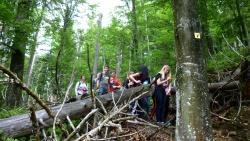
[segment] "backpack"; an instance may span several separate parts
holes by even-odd
[[[103,77],[103,72],[101,72],[99,77],[98,80],[101,81],[102,81]],[[110,83],[110,76],[108,74],[108,83]]]

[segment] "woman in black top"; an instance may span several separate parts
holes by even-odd
[[[148,68],[144,65],[143,65],[140,67],[140,71],[136,73],[130,75],[129,78],[132,82],[134,82],[133,88],[134,87],[135,87],[143,84],[144,85],[150,84],[150,79],[148,71]],[[132,110],[133,115],[134,114],[138,114],[140,116],[138,117],[146,118],[148,117],[149,107],[148,96],[144,97],[143,97],[138,100],[138,103],[139,107],[136,105],[134,105],[134,110]],[[141,107],[142,109],[138,108]],[[137,103],[136,101],[135,103]],[[143,110],[145,111],[142,111]]]
[[[156,75],[155,80],[155,88],[156,106],[156,119],[158,123],[162,123],[162,124],[166,122],[166,118],[168,110],[169,100],[169,96],[166,95],[166,90],[165,92],[166,85],[169,85],[171,78],[170,67],[168,65],[164,65],[160,72]]]

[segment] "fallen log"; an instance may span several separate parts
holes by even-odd
[[[32,122],[30,119],[30,113],[16,116],[4,119],[0,119],[0,132],[1,132],[6,136],[15,137],[19,137],[27,135],[32,134],[33,127],[32,126]],[[59,113],[58,117],[61,121],[65,121],[67,116],[68,116],[72,119],[77,119],[83,117],[91,111],[92,107],[92,102],[90,98],[85,99],[77,101],[63,105],[62,111]],[[115,93],[114,94],[114,101],[118,101],[119,100],[118,104],[126,100],[132,99],[133,98],[137,96],[142,92],[144,92],[148,90],[152,90],[147,95],[151,95],[153,88],[149,89],[149,87],[147,86],[141,86],[125,90],[121,95],[121,92]],[[40,110],[35,112],[36,114],[37,120],[41,122],[41,124],[42,122],[44,127],[48,127],[52,125],[53,123],[53,119],[49,117],[45,110]],[[113,105],[113,101],[112,94],[107,94],[105,95],[97,96],[101,101],[105,107],[109,107]],[[60,109],[61,105],[57,105],[59,106],[52,107],[50,108],[53,113],[55,113]]]
[[[222,82],[212,83],[208,83],[208,88],[210,92],[212,92],[222,90],[227,90],[238,89],[239,87],[239,81],[234,81],[230,82]]]
[[[30,113],[16,116],[4,119],[0,119],[0,133],[2,132],[4,135],[14,137],[19,137],[31,134],[33,129],[31,120],[30,119]],[[59,114],[58,118],[63,121],[66,120],[67,115],[68,116],[72,119],[76,119],[84,116],[91,111],[92,107],[92,102],[90,98],[82,100],[81,100],[70,103],[65,104],[62,109],[61,113]],[[138,96],[139,94],[138,92],[144,89],[143,92],[144,91],[149,88],[148,87],[144,87],[140,86],[141,87],[132,88],[124,91],[122,95],[120,94],[122,93],[115,93],[114,96],[116,102],[119,98],[119,102],[122,102],[131,98]],[[238,88],[238,81],[234,81],[230,83],[227,82],[209,83],[208,86],[210,92],[216,91],[219,89],[234,89]],[[45,110],[38,110],[40,111],[36,111],[36,116],[38,120],[39,121],[43,123],[45,127],[48,127],[52,125],[53,121],[53,119],[49,117]],[[105,94],[107,95],[98,96],[98,97],[106,108],[112,106],[113,102],[112,95],[110,94]],[[55,113],[59,110],[61,105],[57,105],[59,106],[52,107],[50,108],[53,113]]]

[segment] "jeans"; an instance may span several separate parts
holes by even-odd
[[[104,87],[100,87],[99,90],[99,95],[102,95],[108,93],[108,88]]]

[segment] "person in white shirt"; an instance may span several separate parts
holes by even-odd
[[[82,98],[80,97],[86,96],[88,93],[88,88],[86,83],[85,76],[81,76],[81,80],[76,83],[75,90],[76,97],[78,100]]]

